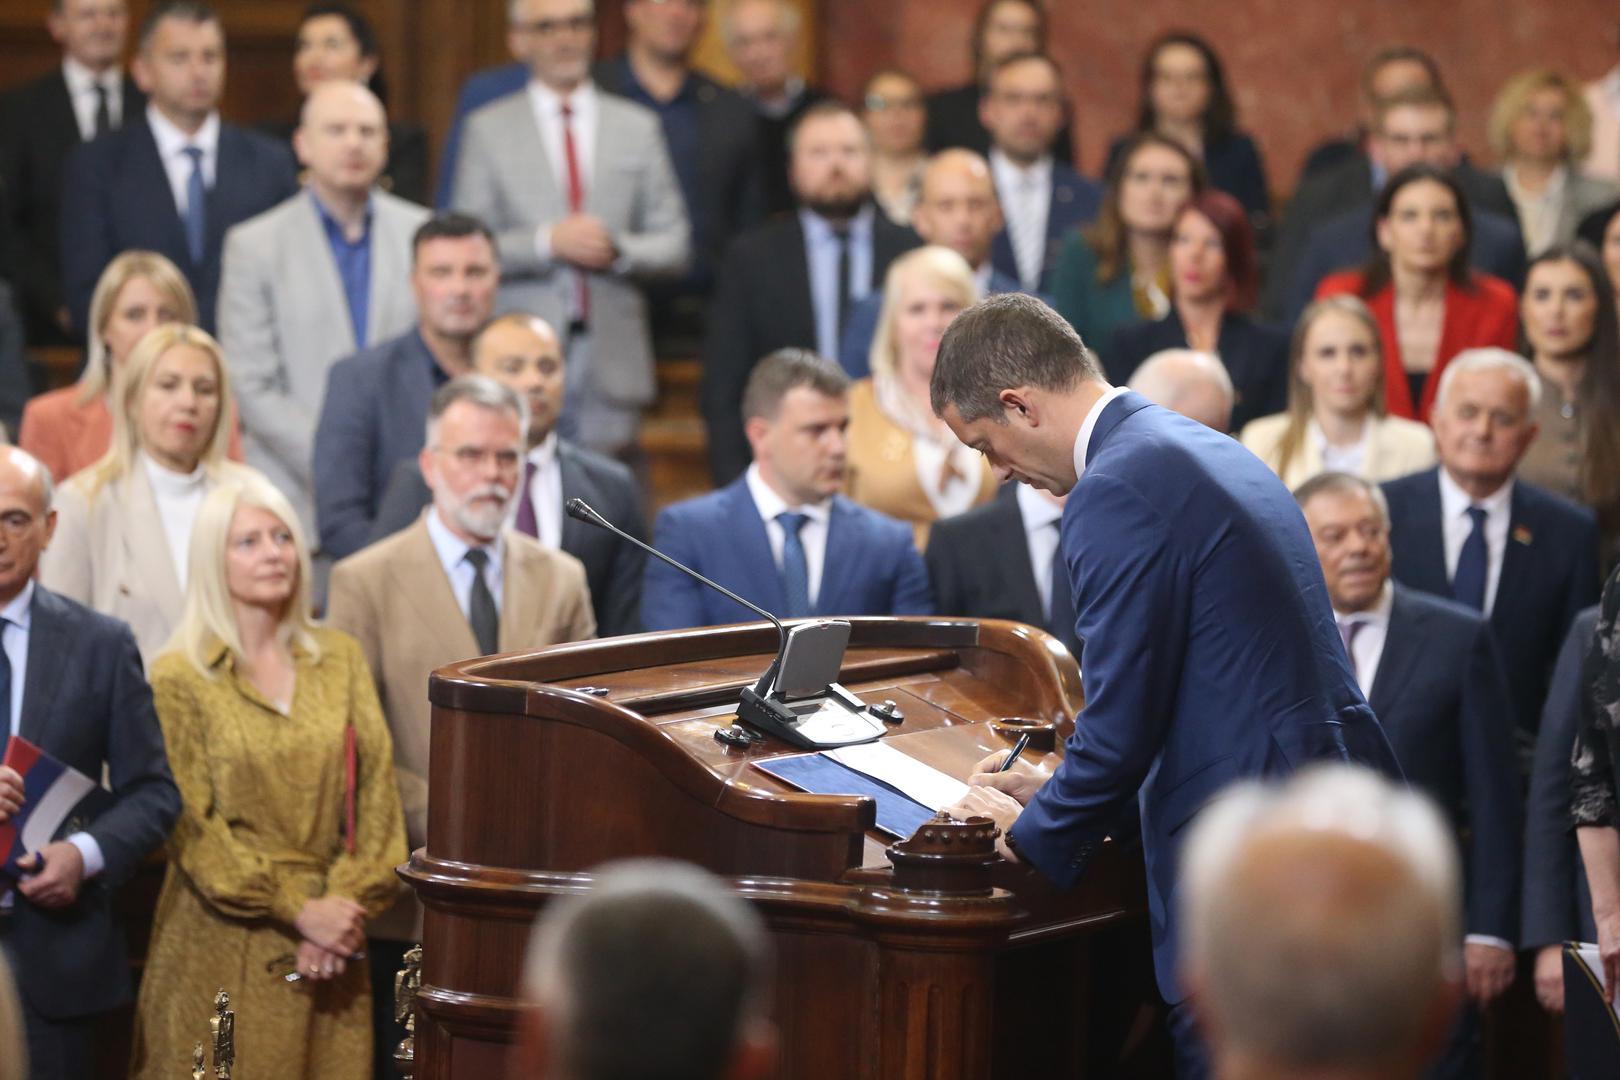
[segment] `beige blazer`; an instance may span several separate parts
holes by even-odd
[[[1375,417],[1370,418],[1368,443],[1361,473],[1365,479],[1378,483],[1432,467],[1437,461],[1433,436],[1426,424],[1395,416]],[[1288,414],[1280,413],[1250,421],[1241,432],[1240,441],[1275,472],[1279,470],[1280,443],[1287,427]],[[1278,473],[1284,484],[1291,490],[1324,470],[1319,449],[1314,440],[1306,437],[1285,473]]]
[[[430,716],[427,688],[430,673],[439,666],[480,655],[474,635],[455,598],[422,517],[411,526],[336,563],[331,573],[326,622],[358,639],[374,679],[393,738],[395,765],[411,850],[426,844]],[[583,565],[571,555],[542,546],[527,536],[507,530],[502,576],[499,648],[504,653],[593,637],[596,629]],[[375,921],[372,932],[389,940],[412,940],[420,919],[413,897]]]
[[[184,597],[154,493],[144,467],[137,461],[126,475],[100,489],[93,501],[88,496],[90,473],[82,472],[58,490],[54,501],[57,517],[56,533],[40,560],[40,582],[47,588],[130,624],[143,659],[148,665],[165,644],[182,616]],[[246,467],[225,461],[207,486],[248,471]]]

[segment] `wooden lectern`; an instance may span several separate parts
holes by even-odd
[[[778,964],[772,1011],[781,1033],[781,1077],[976,1080],[987,1077],[1084,1076],[1116,1045],[1137,1000],[1121,987],[1150,988],[1140,857],[1107,844],[1079,891],[1058,894],[1033,872],[995,857],[991,826],[932,822],[901,844],[875,831],[871,798],[804,794],[751,766],[751,761],[797,751],[771,739],[740,751],[716,741],[714,731],[731,723],[740,692],[763,672],[778,648],[775,628],[759,623],[594,641],[464,662],[434,672],[428,840],[401,872],[426,906],[415,1040],[417,1080],[482,1080],[502,1076],[515,1031],[522,963],[531,922],[547,901],[588,887],[587,869],[612,857],[659,855],[690,860],[728,878],[761,912],[774,934]],[[893,700],[903,717],[885,736],[895,747],[963,779],[976,761],[1033,728],[1027,758],[1054,764],[1082,701],[1078,666],[1059,642],[1038,630],[1007,621],[856,618],[839,681],[869,704]]]

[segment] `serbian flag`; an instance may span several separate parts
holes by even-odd
[[[22,775],[25,799],[19,812],[0,826],[0,876],[15,881],[24,876],[16,862],[25,854],[38,851],[52,841],[63,824],[90,797],[101,791],[97,782],[45,753],[39,747],[17,736],[11,736],[2,763]]]

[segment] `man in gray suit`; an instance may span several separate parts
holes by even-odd
[[[559,431],[596,451],[620,455],[635,442],[641,409],[655,398],[655,382],[645,299],[638,282],[679,274],[689,258],[689,224],[658,119],[646,108],[598,91],[588,74],[596,40],[591,0],[513,0],[513,21],[534,30],[528,88],[476,110],[467,120],[454,186],[457,206],[484,219],[496,233],[503,274],[501,307],[531,313],[567,332],[567,406]]]
[[[412,235],[429,211],[375,187],[387,159],[387,122],[382,105],[369,90],[353,82],[323,82],[307,99],[293,145],[309,174],[304,191],[230,230],[226,238],[219,308],[220,335],[232,368],[247,460],[266,474],[289,498],[313,533],[313,451],[316,417],[320,415],[329,368],[336,360],[407,331],[415,321],[415,306],[409,286]]]

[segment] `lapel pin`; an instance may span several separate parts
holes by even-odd
[[[1533,536],[1531,529],[1524,525],[1516,525],[1512,531],[1512,539],[1517,543],[1528,546],[1532,544]]]

